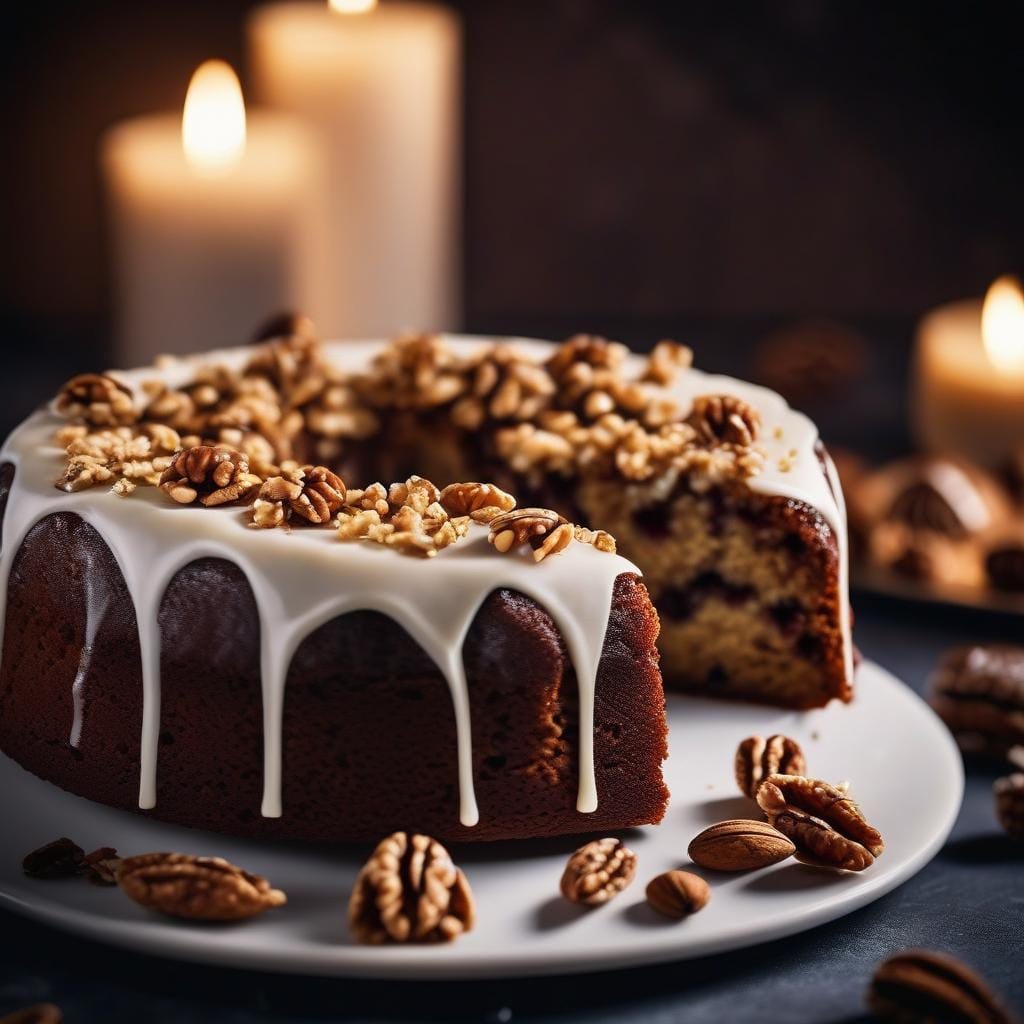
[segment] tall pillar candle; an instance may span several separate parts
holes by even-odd
[[[277,113],[256,112],[246,119],[236,78],[226,65],[211,61],[197,72],[189,91],[184,122],[180,114],[156,114],[121,123],[108,132],[102,143],[102,161],[110,216],[118,364],[145,364],[161,353],[180,353],[246,342],[261,320],[284,309],[302,309],[308,302],[309,265],[316,260],[315,215],[308,200],[318,172],[317,149],[305,127]]]
[[[984,303],[979,300],[966,300],[931,311],[919,326],[911,396],[915,438],[926,451],[961,454],[980,464],[997,469],[1024,444],[1024,295],[1013,278],[999,278],[990,289]]]
[[[249,21],[249,42],[256,93],[263,103],[303,119],[317,134],[325,152],[327,188],[322,196],[325,246],[319,271],[310,282],[313,299],[308,311],[325,334],[345,337],[385,335],[405,328],[446,329],[460,326],[460,25],[453,11],[428,3],[384,3],[377,7],[372,0],[334,0],[334,9],[324,2],[279,3],[256,8]]]

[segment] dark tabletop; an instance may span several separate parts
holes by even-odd
[[[863,994],[875,963],[893,951],[921,945],[951,952],[978,968],[1013,1006],[1024,1008],[1024,846],[1003,836],[995,820],[991,784],[997,770],[969,764],[964,805],[948,843],[928,866],[897,890],[853,914],[800,935],[732,953],[680,964],[575,977],[425,984],[312,979],[181,964],[106,947],[0,912],[0,1015],[28,1003],[50,1000],[63,1008],[67,1024],[180,1021],[241,1023],[314,1021],[604,1021],[626,1024],[637,1022],[816,1022],[857,1020],[863,1016]],[[1022,639],[1021,620],[916,606],[855,594],[858,646],[920,693],[941,651],[954,643]],[[882,375],[889,388],[865,396],[858,428],[877,451],[900,446],[894,423],[904,378],[899,368]],[[53,387],[71,370],[88,368],[71,352],[27,369],[4,411],[11,424],[28,409],[17,408]],[[836,432],[848,431],[849,416],[836,415]],[[883,348],[875,360],[889,358]]]

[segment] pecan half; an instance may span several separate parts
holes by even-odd
[[[1011,747],[1024,744],[1024,647],[1007,645],[974,646],[956,648],[946,653],[932,676],[930,702],[964,750],[1002,758]]]
[[[528,543],[533,550],[535,561],[539,562],[549,555],[563,551],[574,539],[573,527],[564,518],[552,510],[539,508],[524,508],[505,513],[491,520],[488,540],[499,551],[504,553]]]
[[[695,397],[687,422],[696,432],[699,440],[708,445],[715,445],[725,443],[745,447],[752,446],[759,436],[761,422],[759,413],[748,403],[734,396],[713,394]]]
[[[448,942],[473,928],[475,909],[469,885],[461,870],[456,867],[444,846],[428,836],[395,832],[380,842],[358,876],[349,904],[348,915],[351,930],[357,941],[373,944],[396,942]]]
[[[448,485],[440,493],[439,502],[451,516],[470,516],[486,509],[494,509],[496,514],[508,512],[515,508],[516,498],[491,483],[465,482]]]
[[[919,1022],[960,1021],[966,1024],[1012,1024],[1012,1019],[982,978],[961,962],[947,955],[928,950],[909,950],[889,957],[876,968],[867,995],[867,1001],[874,1015],[881,1020],[906,1023]]]
[[[793,775],[771,775],[763,782],[757,792],[757,802],[767,815],[772,826],[792,840],[796,847],[796,859],[811,865],[856,871],[869,867],[885,848],[881,834],[867,822],[857,805],[846,796],[846,791],[821,781]]]
[[[561,879],[560,888],[562,895],[572,902],[590,906],[606,903],[626,888],[634,878],[637,861],[637,856],[618,839],[610,837],[592,841],[575,851],[569,859]]]
[[[286,903],[285,893],[273,888],[265,878],[249,873],[220,857],[199,857],[177,853],[150,853],[122,859],[117,871],[117,881],[126,894],[141,905],[175,917],[208,921],[224,921],[244,919]]]
[[[747,738],[739,744],[735,757],[735,777],[740,790],[751,799],[755,799],[758,787],[763,780],[772,774],[805,775],[806,763],[800,745],[789,737],[776,733],[766,739],[756,735]]]
[[[662,915],[676,919],[681,919],[699,911],[707,904],[710,898],[710,888],[704,879],[693,873],[680,870],[671,870],[657,876],[648,883],[645,894],[648,904]]]
[[[230,446],[199,445],[193,448],[177,452],[160,478],[159,487],[174,500],[182,504],[190,504],[198,499],[204,506],[216,506],[250,498],[261,483],[260,477],[250,473],[248,457]]]
[[[766,822],[746,819],[735,819],[714,824],[700,833],[689,843],[688,854],[693,862],[708,869],[731,872],[754,870],[777,863],[793,855],[796,849],[793,841]]]
[[[65,383],[57,397],[55,407],[59,414],[70,419],[78,419],[99,426],[117,426],[133,424],[138,418],[131,388],[108,374],[87,374],[76,375]]]

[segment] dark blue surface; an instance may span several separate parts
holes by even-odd
[[[1024,1007],[1024,847],[1001,834],[994,816],[991,786],[995,771],[971,765],[968,772],[965,803],[949,842],[932,863],[898,890],[846,918],[798,936],[734,953],[676,965],[567,978],[425,984],[339,981],[285,977],[167,962],[100,946],[0,912],[0,1014],[30,1002],[49,1000],[63,1007],[67,1024],[183,1021],[245,1023],[315,1021],[504,1021],[693,1022],[814,1022],[855,1020],[863,1016],[863,992],[876,962],[897,949],[921,945],[953,952],[979,969],[1013,1006]],[[857,641],[864,651],[920,691],[941,650],[956,642],[1020,637],[1020,623],[953,610],[912,608],[893,601],[857,599]]]

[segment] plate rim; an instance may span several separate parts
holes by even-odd
[[[939,825],[922,846],[893,870],[868,879],[847,894],[834,892],[781,915],[777,925],[759,928],[751,938],[743,920],[736,921],[695,950],[676,947],[670,942],[639,939],[627,945],[613,943],[605,950],[533,950],[528,946],[513,946],[498,958],[492,950],[463,949],[453,957],[451,947],[408,946],[376,947],[353,945],[327,946],[313,957],[307,945],[273,948],[225,942],[225,932],[215,929],[190,928],[155,918],[123,920],[69,905],[48,894],[28,898],[0,879],[0,907],[53,927],[116,947],[174,960],[291,975],[420,981],[574,975],[679,962],[750,947],[796,934],[843,917],[888,894],[920,871],[944,845],[960,812],[965,784],[963,762],[952,736],[923,698],[884,667],[869,660],[861,667],[879,678],[871,681],[896,691],[930,731],[929,741],[951,775]],[[1,769],[25,771],[5,755],[0,754]],[[344,913],[339,906],[339,928]]]

